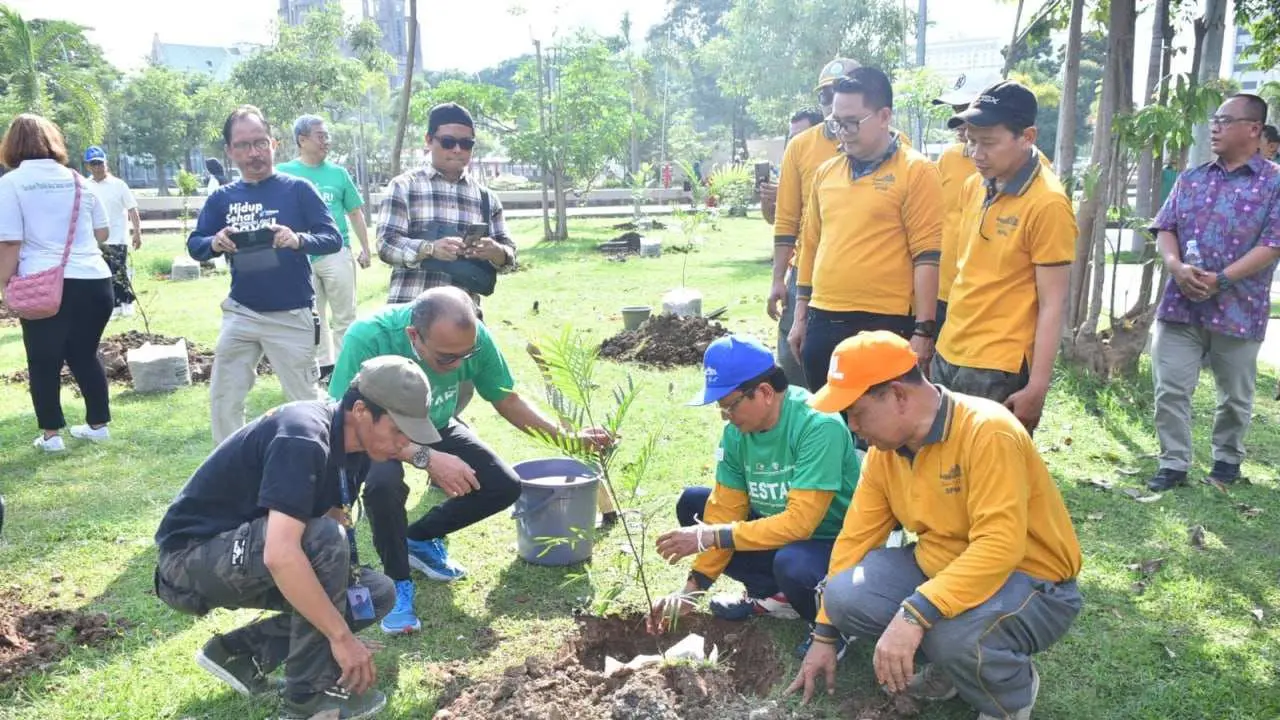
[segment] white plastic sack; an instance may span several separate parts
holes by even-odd
[[[669,291],[662,298],[664,313],[669,313],[681,317],[702,317],[702,295],[700,291],[689,288],[681,288]]]
[[[170,279],[174,281],[180,281],[195,280],[200,278],[200,266],[198,262],[186,256],[175,256],[172,262],[171,267]]]
[[[171,391],[191,384],[191,379],[186,341],[181,339],[172,345],[159,345],[145,344],[139,348],[129,350],[126,354],[126,359],[131,375],[133,388],[137,392],[142,393]]]
[[[665,652],[665,661],[686,660],[698,662],[706,660],[712,663],[718,662],[718,648],[713,645],[709,655],[705,649],[705,640],[701,635],[691,633]],[[647,666],[659,664],[664,661],[664,657],[659,655],[639,655],[625,664],[614,658],[606,655],[604,675],[608,678],[623,669],[636,670]]]

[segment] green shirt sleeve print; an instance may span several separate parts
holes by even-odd
[[[720,445],[716,451],[716,482],[728,488],[748,492],[748,486],[744,470],[741,464],[741,436],[739,431],[730,424],[726,423],[723,431]]]
[[[514,379],[504,357],[495,344],[485,325],[477,325],[477,354],[470,362],[475,362],[474,370],[470,378],[473,382],[478,393],[487,402],[496,403],[502,400],[514,390]]]

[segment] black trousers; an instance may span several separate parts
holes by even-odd
[[[476,523],[513,505],[521,494],[520,481],[514,470],[468,428],[453,420],[441,431],[442,441],[430,446],[431,450],[458,456],[474,470],[480,487],[471,493],[450,499],[434,507],[412,525],[408,523],[406,505],[409,489],[404,480],[404,465],[394,460],[372,465],[365,479],[362,498],[371,524],[374,547],[383,565],[386,575],[394,581],[410,579],[406,539],[423,540],[441,538]]]
[[[915,319],[910,315],[889,315],[857,311],[839,312],[808,308],[806,333],[801,350],[801,361],[812,392],[816,392],[826,384],[832,354],[839,343],[863,332],[887,330],[909,339],[914,331]]]
[[[39,427],[44,430],[58,430],[66,425],[60,401],[60,374],[65,362],[76,381],[85,402],[87,423],[93,426],[110,422],[109,397],[105,370],[98,355],[99,342],[113,311],[112,278],[94,280],[65,279],[61,307],[55,316],[40,320],[21,320],[23,339],[26,352],[30,391]]]
[[[129,246],[125,244],[108,244],[103,247],[103,257],[112,273],[113,279],[114,305],[118,307],[123,304],[135,302],[136,297],[132,287],[128,272],[128,256]]]

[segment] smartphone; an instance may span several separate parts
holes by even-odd
[[[478,245],[481,239],[488,235],[489,230],[487,224],[469,224],[466,229],[464,236],[464,244],[468,247],[473,247]]]
[[[772,174],[771,163],[767,162],[757,162],[754,167],[755,175],[755,184],[758,188],[759,185],[771,182]]]
[[[272,247],[274,242],[274,232],[268,228],[259,228],[254,230],[240,231],[230,233],[229,237],[236,246],[237,250],[268,248]]]

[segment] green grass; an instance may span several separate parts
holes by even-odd
[[[1254,482],[1224,495],[1198,483],[1146,504],[1081,484],[1095,477],[1136,489],[1155,468],[1149,368],[1137,378],[1106,386],[1061,369],[1037,439],[1071,509],[1084,549],[1084,610],[1068,637],[1037,660],[1043,680],[1037,718],[1280,718],[1280,515],[1275,467],[1280,460],[1280,413],[1273,401],[1277,381],[1269,369],[1261,379],[1246,471]],[[0,692],[0,718],[264,718],[271,707],[244,701],[195,667],[190,656],[213,632],[234,627],[257,613],[218,611],[201,620],[179,615],[151,596],[152,534],[169,501],[210,449],[206,385],[163,396],[141,396],[113,387],[114,443],[97,447],[75,443],[63,457],[40,457],[28,445],[37,431],[25,386],[0,384],[0,485],[10,508],[0,549],[0,586],[31,603],[102,610],[131,624],[119,641],[104,649],[75,649],[69,657]],[[519,383],[530,396],[541,398],[539,375],[522,349],[528,339],[554,335],[569,324],[598,341],[621,328],[620,306],[653,303],[677,284],[687,258],[688,284],[704,291],[704,310],[728,306],[727,327],[772,339],[772,327],[762,310],[768,283],[769,229],[757,218],[724,222],[698,253],[615,263],[593,252],[593,244],[612,235],[604,221],[574,221],[576,240],[558,246],[526,242],[522,254],[527,270],[500,279],[498,294],[485,301],[486,313]],[[514,523],[504,514],[457,534],[451,552],[472,571],[469,579],[451,587],[420,581],[418,603],[423,633],[390,641],[378,657],[380,684],[391,696],[387,718],[430,718],[443,685],[443,665],[461,663],[471,676],[496,671],[533,653],[551,653],[566,639],[579,598],[611,585],[622,536],[618,529],[598,543],[591,578],[570,579],[567,571],[525,565],[514,556]],[[659,431],[657,462],[643,489],[658,531],[674,524],[674,500],[683,486],[709,483],[719,422],[715,412],[681,405],[701,384],[698,369],[659,371],[605,364],[606,386],[630,373],[644,386],[632,432]],[[178,285],[143,277],[145,268],[167,269],[167,260],[182,251],[179,237],[151,237],[136,258],[143,303],[150,309],[152,329],[213,345],[228,281],[224,275]],[[468,414],[480,433],[512,462],[547,454],[479,403]],[[822,704],[832,718],[849,692],[875,692],[868,644],[862,644],[841,665],[837,698]],[[799,623],[766,622],[777,637],[785,683],[795,672],[789,651],[803,634]],[[361,311],[375,310],[384,298],[387,270],[377,267],[361,273]],[[1196,451],[1205,463],[1213,392],[1207,381],[1196,400]],[[0,328],[0,373],[24,366],[18,328]],[[648,548],[659,593],[679,587],[688,565],[663,565]],[[277,382],[268,376],[250,395],[250,412],[259,412],[282,400]],[[1156,557],[1165,560],[1140,595],[1131,588],[1140,576],[1126,566]],[[438,500],[412,472],[411,518]],[[972,718],[962,703],[927,708],[923,718]],[[71,423],[80,421],[82,406],[69,389],[63,396]],[[641,590],[632,585],[621,598],[625,609],[641,609]],[[512,223],[518,238],[536,238],[540,222]],[[1187,527],[1205,526],[1206,548],[1190,547]],[[141,318],[113,322],[108,333],[143,327]],[[1234,503],[1264,508],[1260,517],[1245,518]],[[361,524],[361,548],[373,560],[366,522]]]

